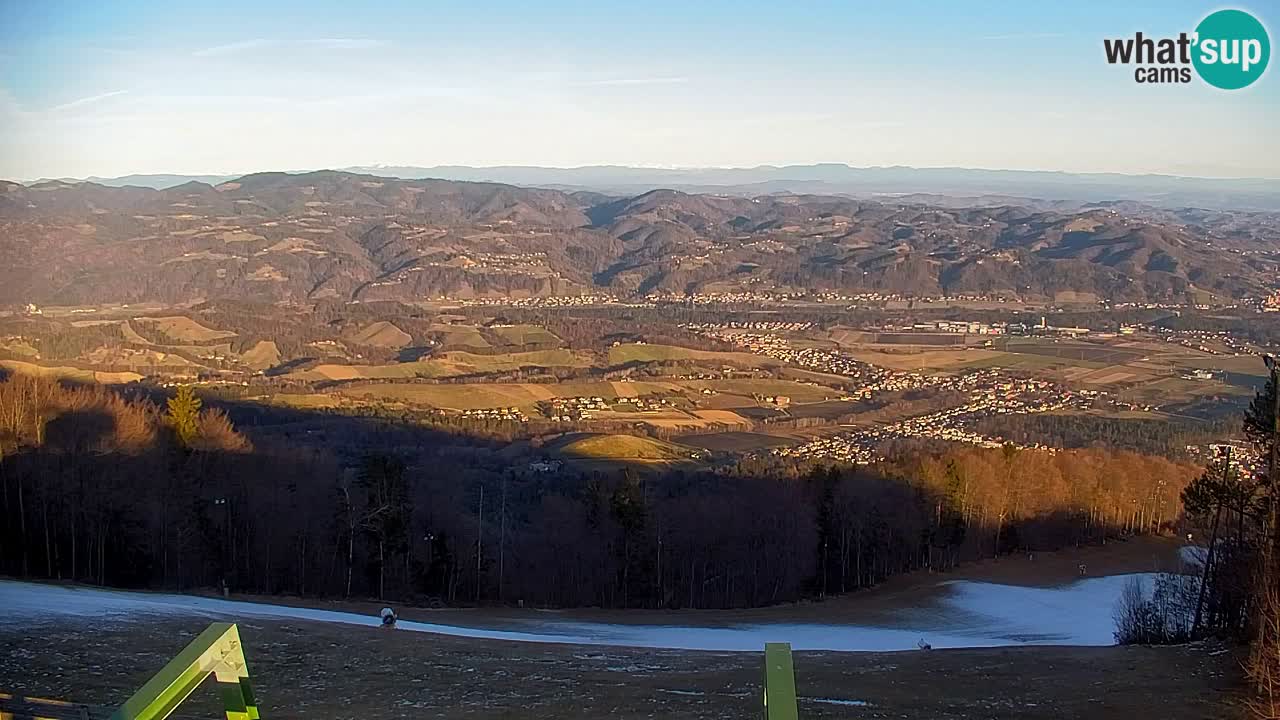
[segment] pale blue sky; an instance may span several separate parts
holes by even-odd
[[[1131,68],[1106,65],[1102,38],[1189,32],[1217,2],[1026,2],[768,3],[704,1],[439,3],[435,2],[76,2],[0,0],[0,177],[19,179],[146,172],[227,173],[376,164],[736,166],[817,162],[1280,177],[1280,84],[1273,69],[1250,89],[1227,93],[1202,84],[1149,86],[1134,83]],[[1243,5],[1275,32],[1275,6]]]

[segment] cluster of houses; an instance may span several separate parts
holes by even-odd
[[[969,392],[969,400],[962,405],[933,413],[910,418],[884,426],[873,426],[831,437],[819,438],[799,446],[775,449],[772,453],[785,457],[814,459],[823,458],[861,464],[872,463],[879,459],[878,449],[886,440],[908,438],[964,443],[990,448],[999,447],[1007,443],[1003,438],[986,436],[972,430],[972,423],[993,415],[1018,413],[1028,414],[1091,406],[1098,393],[1093,391],[1073,391],[1047,381],[1032,379],[1011,379],[993,371],[979,371],[954,378],[941,378],[955,389]],[[1018,447],[1026,447],[1050,449],[1040,445]]]
[[[774,450],[775,455],[800,458],[828,458],[857,463],[868,463],[877,460],[877,448],[886,440],[897,438],[918,438],[967,443],[987,447],[1001,447],[1003,439],[984,436],[971,429],[978,420],[995,415],[1016,413],[1025,414],[1092,407],[1104,396],[1100,391],[1071,389],[1043,379],[1014,377],[993,369],[978,370],[956,375],[932,376],[877,367],[850,357],[838,351],[816,348],[795,348],[785,339],[776,335],[748,332],[717,325],[699,325],[686,328],[705,335],[737,344],[752,351],[787,363],[858,380],[859,390],[853,395],[868,398],[878,393],[928,388],[962,393],[968,400],[962,405],[880,426],[864,428],[834,436],[815,439],[802,445]],[[776,403],[777,397],[764,399]]]
[[[502,297],[473,298],[461,300],[460,304],[464,306],[492,306],[542,308],[584,307],[615,304],[629,306],[633,305],[620,303],[616,296],[603,294],[586,294],[582,295],[559,295],[526,297],[522,298]]]
[[[636,410],[640,412],[656,412],[673,406],[671,401],[666,398],[652,396],[650,397],[619,397],[617,402],[622,405],[630,405]],[[715,394],[712,390],[710,394]]]
[[[474,419],[495,420],[528,422],[528,418],[518,407],[512,406],[507,407],[483,408],[463,410],[460,414],[462,417]]]
[[[589,419],[598,411],[610,410],[610,405],[601,397],[597,396],[583,397],[557,398],[548,402],[544,411],[552,421],[575,421]]]

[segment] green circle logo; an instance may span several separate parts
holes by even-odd
[[[1249,86],[1262,76],[1268,64],[1270,52],[1269,36],[1261,22],[1247,12],[1229,9],[1214,12],[1203,19],[1196,28],[1196,44],[1192,59],[1196,71],[1205,82],[1220,89],[1233,90]]]

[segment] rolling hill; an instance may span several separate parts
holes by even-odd
[[[1011,298],[1183,302],[1229,301],[1263,293],[1280,277],[1280,217],[1279,213],[1157,208],[1126,201],[1062,208],[1000,204],[954,207],[911,201],[875,201],[841,196],[780,194],[745,197],[652,190],[632,197],[526,188],[487,182],[408,180],[332,171],[299,174],[261,173],[214,185],[193,181],[162,190],[52,181],[34,185],[0,184],[0,304],[182,303],[242,297],[271,302],[453,299],[606,293],[626,298],[656,292],[771,291],[883,292],[919,296],[974,294]]]

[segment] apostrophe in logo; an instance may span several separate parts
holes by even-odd
[[[1149,84],[1191,82],[1192,69],[1209,85],[1226,90],[1235,90],[1249,86],[1262,76],[1269,62],[1270,42],[1266,29],[1253,15],[1240,10],[1228,9],[1214,12],[1204,18],[1192,33],[1182,32],[1175,38],[1151,38],[1138,31],[1133,38],[1104,39],[1104,48],[1108,64],[1137,64],[1133,74],[1135,82]]]
[[[1269,61],[1270,49],[1269,37],[1263,25],[1254,16],[1239,10],[1229,9],[1215,12],[1204,18],[1196,28],[1197,43],[1192,58],[1197,72],[1204,81],[1218,88],[1232,90],[1243,88],[1253,83],[1263,74]]]

